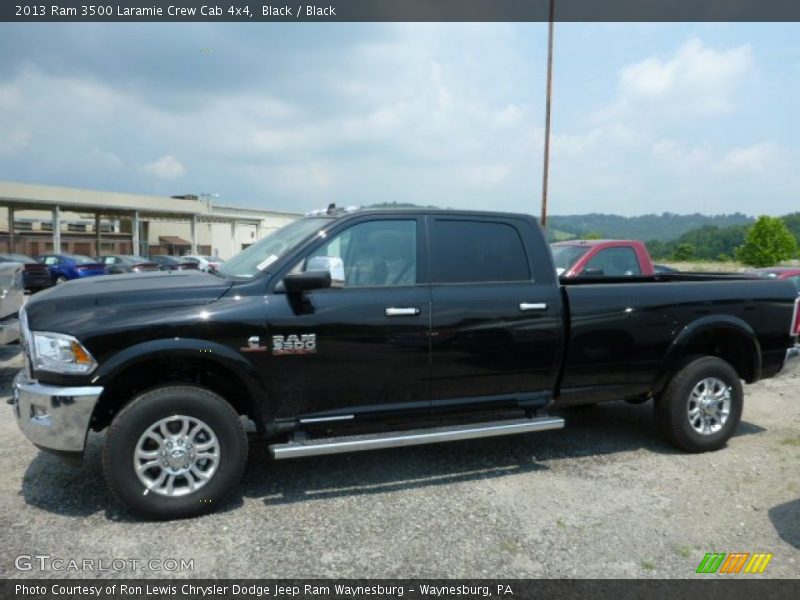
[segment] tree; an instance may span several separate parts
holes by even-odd
[[[795,212],[783,216],[782,219],[785,224],[790,231],[798,241],[798,244],[800,244],[800,212]]]
[[[695,259],[695,246],[691,243],[679,243],[673,255],[673,260],[680,261],[689,261]]]
[[[798,251],[797,241],[780,217],[760,216],[756,222],[749,230],[742,245],[737,248],[736,253],[737,259],[746,264],[756,267],[763,267],[775,265],[796,255]]]
[[[738,246],[743,244],[749,226],[737,225],[725,227],[718,227],[714,225],[705,225],[699,228],[692,230],[684,234],[677,240],[677,244],[689,243],[694,246],[694,255],[696,259],[707,260],[717,260],[720,254],[732,256]]]

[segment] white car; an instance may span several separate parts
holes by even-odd
[[[213,256],[193,255],[187,255],[180,258],[183,260],[189,262],[193,262],[198,265],[198,269],[204,272],[208,272],[210,270],[216,270],[226,261],[224,261],[218,257]]]

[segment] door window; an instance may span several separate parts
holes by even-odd
[[[437,283],[464,283],[525,281],[531,279],[530,271],[524,246],[516,229],[509,224],[497,222],[436,219],[433,224],[431,249],[432,271],[432,282]]]
[[[612,247],[600,250],[594,257],[590,259],[584,270],[583,274],[588,275],[594,274],[608,276],[629,276],[640,275],[641,272],[635,251],[629,247]],[[591,274],[589,271],[595,271]]]
[[[391,286],[412,285],[416,283],[417,271],[417,224],[415,220],[385,220],[360,223],[347,229],[313,252],[303,261],[301,270],[317,270],[321,264],[329,265],[333,279],[340,279],[343,272],[343,287]],[[331,259],[324,262],[320,257]]]

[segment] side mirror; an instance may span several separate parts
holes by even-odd
[[[306,271],[301,273],[291,274],[285,276],[282,281],[284,287],[287,293],[292,294],[299,294],[318,289],[322,289],[331,287],[331,274],[327,271]]]
[[[583,270],[581,274],[582,276],[591,277],[601,277],[605,275],[605,274],[603,269],[594,268],[590,269],[588,268]]]
[[[306,266],[306,271],[326,271],[330,273],[331,282],[329,287],[344,287],[345,280],[344,265],[342,259],[337,257],[320,256],[316,256],[309,259]]]

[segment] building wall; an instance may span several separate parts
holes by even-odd
[[[206,199],[176,199],[17,183],[0,181],[0,252],[14,252],[38,255],[53,252],[52,228],[53,220],[52,208],[61,206],[60,218],[61,251],[66,253],[95,254],[127,254],[139,252],[163,254],[189,254],[191,246],[167,246],[159,241],[163,236],[177,237],[191,242],[191,214],[197,219],[196,240],[198,254],[215,254],[226,260],[264,236],[301,216],[295,213],[213,205]],[[133,211],[139,211],[141,248],[135,251],[132,247]],[[17,204],[12,249],[8,205],[6,201]],[[95,213],[102,215],[107,210],[111,215],[102,217],[99,247],[95,227]],[[41,210],[29,209],[41,206]],[[158,212],[159,218],[152,218]]]
[[[0,232],[0,253],[15,253],[28,255],[33,257],[53,252],[52,234],[37,233],[15,234],[12,248],[10,235]],[[96,239],[94,234],[82,235],[68,235],[62,234],[61,243],[61,253],[78,254],[92,256],[96,256]],[[99,254],[128,254],[132,253],[130,236],[104,236],[101,241]]]

